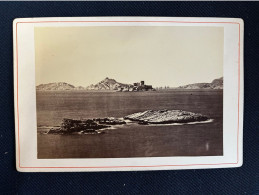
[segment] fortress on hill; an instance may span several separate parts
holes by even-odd
[[[133,83],[133,85],[123,86],[119,86],[117,90],[118,91],[122,91],[120,92],[125,91],[149,91],[154,90],[152,86],[153,85],[145,85],[145,82],[143,81],[139,81],[141,82]]]

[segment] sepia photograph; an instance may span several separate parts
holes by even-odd
[[[37,158],[42,159],[73,158],[119,158],[142,157],[191,156],[223,156],[223,76],[224,42],[224,28],[220,27],[198,26],[89,26],[83,27],[34,27],[35,53],[35,62],[37,129]]]

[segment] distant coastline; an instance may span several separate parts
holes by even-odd
[[[109,91],[126,92],[149,91],[155,91],[155,89],[150,85],[145,84],[145,81],[136,82],[131,84],[126,84],[118,82],[114,79],[113,79],[106,77],[105,79],[101,81],[96,84],[91,84],[90,86],[84,87],[80,86],[76,87],[73,85],[68,83],[62,82],[51,83],[45,84],[41,84],[37,86],[36,85],[36,90],[41,91],[56,91],[79,90],[98,91]]]
[[[144,81],[137,82],[132,84],[125,84],[118,82],[114,79],[113,79],[106,77],[105,79],[97,83],[86,87],[80,86],[75,86],[71,84],[64,82],[59,82],[43,84],[37,85],[36,88],[37,91],[91,91],[110,92],[108,91],[117,92],[127,92],[148,91],[156,91],[173,90],[180,89],[184,90],[191,89],[195,90],[200,89],[200,90],[207,89],[223,89],[223,77],[216,79],[215,79],[210,83],[197,83],[185,85],[177,87],[169,87],[169,86],[153,88],[152,85],[146,85]]]

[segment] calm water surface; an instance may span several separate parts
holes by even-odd
[[[97,92],[81,91],[37,92],[37,114],[38,136],[38,158],[93,158],[148,157],[177,156],[206,156],[223,155],[223,90],[171,90],[169,91],[143,92]],[[104,130],[105,134],[87,135],[61,135],[41,134],[50,127],[60,125],[63,118],[71,118],[75,119],[86,118],[109,117],[123,117],[132,113],[144,111],[150,109],[177,109],[200,113],[208,116],[214,120],[210,123],[193,124],[170,126],[160,126],[130,125],[120,126],[114,129],[110,129]]]

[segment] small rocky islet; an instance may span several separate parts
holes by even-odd
[[[181,110],[170,110],[164,109],[166,110],[159,110],[153,111],[155,110],[149,110],[132,114],[125,117],[124,118],[132,121],[136,121],[140,123],[141,124],[164,124],[179,123],[183,123],[196,122],[205,121],[209,119],[207,116],[197,113],[189,112]]]
[[[60,127],[55,128],[51,128],[46,134],[96,134],[104,132],[99,130],[101,130],[109,128],[113,126],[127,124],[126,120],[142,125],[157,124],[164,124],[181,123],[200,122],[210,120],[207,116],[197,113],[189,112],[181,110],[168,110],[166,109],[162,110],[148,110],[143,112],[139,112],[126,116],[122,119],[112,117],[104,118],[84,119],[80,120],[70,119],[65,118],[63,119]]]
[[[90,134],[103,133],[97,130],[105,129],[111,127],[111,125],[120,125],[125,124],[127,123],[123,120],[115,118],[109,117],[111,118],[101,118],[81,120],[69,119],[65,118],[63,119],[60,127],[56,128],[52,128],[46,133],[49,134]]]

